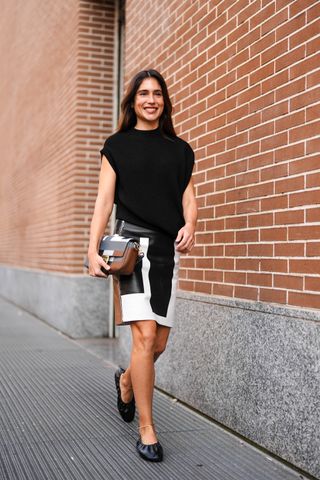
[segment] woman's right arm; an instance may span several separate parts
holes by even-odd
[[[116,174],[106,157],[103,154],[102,159],[99,181],[98,194],[96,199],[95,206],[90,229],[90,238],[88,251],[89,269],[89,274],[92,276],[107,276],[101,271],[101,267],[103,267],[107,270],[110,268],[98,253],[99,242],[105,231],[106,225],[107,225],[113,208],[116,182]]]

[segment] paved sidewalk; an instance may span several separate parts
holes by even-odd
[[[299,480],[307,478],[223,429],[160,392],[155,391],[155,421],[158,428],[159,438],[164,448],[165,458],[161,464],[149,464],[138,457],[135,450],[137,434],[137,419],[131,424],[125,424],[117,413],[114,380],[114,365],[85,349],[81,343],[69,339],[31,315],[0,298],[0,480],[119,480],[170,479],[251,480]]]

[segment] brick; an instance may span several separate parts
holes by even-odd
[[[315,256],[317,257],[319,256],[320,246],[320,242],[310,242],[306,243],[306,255],[307,257],[311,257]]]
[[[240,121],[240,119],[247,116],[249,112],[249,107],[246,103],[245,105],[241,105],[241,106],[233,110],[232,110],[226,114],[226,120],[229,124],[230,123],[237,121],[237,120]],[[239,122],[238,121],[237,126],[239,126]]]
[[[238,174],[247,170],[247,167],[248,163],[246,159],[244,160],[242,160],[226,165],[226,176]],[[238,178],[237,176],[236,179]]]
[[[275,223],[281,225],[294,224],[303,223],[304,221],[304,210],[291,210],[287,211],[281,212],[276,212],[275,215]]]
[[[226,125],[226,126],[216,131],[216,140],[219,140],[230,137],[236,134],[236,125],[234,124],[229,124],[231,125]],[[228,142],[227,144],[227,148],[229,149]]]
[[[320,121],[316,121],[316,122],[309,123],[309,124],[297,127],[289,131],[289,141],[292,142],[296,142],[300,140],[320,135]]]
[[[304,255],[304,243],[291,242],[283,242],[281,243],[276,243],[274,246],[274,255],[277,257],[303,257]]]
[[[289,290],[288,297],[288,304],[291,305],[303,307],[314,308],[320,309],[320,295],[318,294],[301,293],[297,292],[290,292]]]
[[[214,235],[214,241],[216,244],[221,243],[234,243],[234,232],[226,231],[228,232],[216,232]]]
[[[241,259],[243,258],[238,258],[240,259],[236,259],[236,267],[235,265],[236,270],[253,271],[259,271],[260,265],[260,261],[259,259],[247,258]]]
[[[306,109],[306,122],[308,123],[318,119],[319,117],[319,109],[320,105],[318,104],[311,106]]]
[[[236,158],[236,151],[234,150],[228,150],[228,151],[221,153],[217,154],[216,157],[216,164],[217,166],[226,164],[226,175],[230,175],[229,174],[227,171],[229,162],[234,162],[234,161]]]
[[[301,92],[305,92],[306,81],[305,77],[303,77],[296,80],[293,80],[279,88],[275,91],[275,101],[278,102],[284,99],[286,99],[292,96]],[[290,110],[293,111],[294,109],[291,104],[290,106]],[[287,74],[288,76],[288,71]]]
[[[302,190],[304,187],[304,176],[300,176],[291,178],[287,178],[283,180],[279,180],[275,182],[275,192],[276,194],[289,192],[297,190]]]
[[[289,199],[289,207],[293,207],[305,205],[310,205],[319,203],[320,188],[315,190],[310,190],[302,192],[290,194]]]
[[[278,275],[274,275],[274,287],[287,289],[292,290],[303,290],[303,278],[302,276],[292,275],[284,275],[276,274]]]
[[[261,87],[261,93],[264,94],[276,89],[285,84],[288,83],[289,79],[289,70],[287,69],[282,71],[281,71],[269,78],[263,81]]]
[[[261,273],[248,273],[247,276],[247,283],[248,285],[267,286],[272,286],[272,276],[271,274]]]
[[[226,285],[215,283],[214,282],[212,289],[212,293],[215,295],[231,297],[233,296],[233,292],[234,288],[232,285]]]
[[[304,225],[306,226],[289,227],[288,236],[289,240],[301,240],[320,239],[320,225]]]
[[[215,216],[217,217],[221,217],[230,215],[234,215],[236,211],[236,205],[233,203],[229,204],[223,204],[225,205],[215,207]]]
[[[320,138],[313,138],[315,139],[308,140],[307,143],[306,152],[308,155],[314,153],[320,153]]]
[[[235,178],[236,184],[237,187],[255,183],[258,183],[259,181],[259,171],[250,171],[246,173],[241,173]]]
[[[255,100],[251,100],[249,104],[249,112],[251,113],[256,112],[265,108],[274,103],[274,98],[275,92],[270,92],[260,96],[257,95],[252,97]]]
[[[317,0],[294,0],[289,7],[289,13],[290,17],[293,17],[300,13],[304,10],[307,10],[312,4],[313,3],[317,3]],[[310,19],[308,16],[308,21],[310,21]]]
[[[249,22],[245,22],[247,23],[243,23],[237,27],[234,31],[230,31],[230,32],[227,36],[227,44],[228,46],[235,42],[239,43],[242,37],[243,38],[248,32],[249,26]],[[232,16],[232,7],[228,10],[228,15],[230,19]]]
[[[214,261],[214,268],[217,270],[233,270],[234,268],[234,263],[235,263],[233,258],[215,258]]]
[[[259,231],[257,230],[241,230],[236,232],[236,243],[246,242],[257,242],[259,238]]]
[[[257,141],[256,142],[241,146],[236,148],[236,159],[240,159],[257,154],[260,150],[260,143],[261,142]]]
[[[220,180],[216,180],[216,191],[223,190],[229,190],[235,187],[235,177],[229,177],[227,178],[223,178]]]
[[[288,51],[288,39],[286,38],[281,41],[273,44],[270,48],[261,53],[261,63],[264,64],[269,62],[277,58],[283,54]]]
[[[205,280],[209,282],[222,282],[223,280],[223,271],[213,270],[209,271],[205,271]]]
[[[289,168],[289,174],[292,175],[318,169],[320,164],[320,156],[315,156],[313,157],[305,157],[301,159],[291,162],[290,161]]]
[[[273,244],[262,243],[260,244],[249,244],[248,247],[248,256],[251,257],[272,257],[273,255]]]
[[[303,46],[299,46],[299,47],[292,50],[278,58],[275,62],[275,72],[277,72],[289,66],[299,60],[303,59],[305,55],[305,51]]]
[[[261,170],[261,181],[265,181],[278,178],[285,177],[289,174],[288,173],[289,166],[286,162],[281,164],[277,165],[271,167],[265,168]]]
[[[253,30],[252,30],[246,35],[245,35],[237,41],[238,47],[238,51],[244,50],[245,48],[250,47],[250,56],[254,55],[256,54],[251,51],[251,45],[258,40],[259,40],[260,36],[260,27],[258,27]],[[247,21],[245,25],[249,25],[249,21]]]
[[[319,54],[313,55],[300,62],[294,65],[290,68],[290,80],[299,77],[308,73],[312,70],[314,70],[318,67],[320,59],[320,52]]]
[[[235,272],[225,272],[224,277],[224,281],[225,283],[240,284],[245,284],[246,282],[246,275],[245,273]]]
[[[204,280],[204,272],[201,268],[201,270],[197,270],[189,269],[187,272],[187,276],[188,280]]]
[[[294,18],[293,18],[288,21],[283,25],[276,29],[276,40],[278,41],[283,38],[286,37],[300,29],[305,26],[306,18],[305,12],[304,12],[299,15]],[[290,41],[290,48],[292,50],[294,45],[293,44],[295,43],[300,46],[300,43]],[[290,40],[294,37],[294,35],[290,37]]]
[[[277,6],[276,8],[276,12],[278,12],[274,15],[268,20],[263,23],[261,27],[262,31],[262,35],[264,35],[272,30],[273,30],[278,26],[284,23],[288,18],[288,10],[284,9],[280,11],[279,12]]]
[[[304,143],[303,142],[294,145],[290,145],[283,148],[277,149],[275,152],[275,162],[281,162],[293,159],[298,157],[302,157],[304,154]],[[289,163],[289,169],[290,167],[291,163],[290,165]]]
[[[314,38],[306,43],[306,56],[309,56],[315,53],[317,53],[319,52],[320,44],[320,40],[319,36],[317,36]],[[317,58],[316,55],[315,58]]]
[[[320,187],[320,173],[318,172],[310,174],[309,173],[306,177],[306,187],[309,188],[316,187]],[[320,204],[320,200],[319,198],[319,202]]]
[[[261,151],[264,151],[276,148],[288,144],[288,138],[289,136],[287,131],[284,131],[286,132],[276,134],[270,137],[261,140]]]
[[[320,268],[320,260],[312,259],[305,259],[301,260],[295,259],[290,259],[289,262],[289,271],[292,273],[300,273],[319,274]]]
[[[290,111],[292,111],[303,108],[320,100],[320,86],[319,88],[315,88],[310,90],[308,90],[301,94],[296,96],[290,100]]]
[[[261,123],[261,112],[256,112],[254,113],[246,116],[241,121],[240,119],[237,123],[237,131],[240,132],[244,130],[246,130],[260,123]],[[247,104],[246,106],[249,111],[249,108]]]
[[[319,276],[315,277],[310,277],[306,276],[305,281],[305,289],[307,290],[316,291],[320,292],[320,278]]]
[[[290,37],[289,41],[290,49],[294,48],[304,43],[311,38],[318,35],[320,30],[320,20],[307,24],[306,26]]]
[[[252,200],[248,201],[242,202],[237,203],[236,208],[236,213],[239,214],[251,213],[259,211],[259,201],[257,200]]]
[[[271,289],[261,288],[260,291],[259,300],[264,302],[279,303],[285,304],[286,302],[287,294],[286,290],[281,290],[273,288]]]
[[[247,21],[247,19],[251,17],[259,11],[260,6],[260,2],[256,0],[255,0],[249,4],[248,7],[244,8],[243,10],[239,12],[238,17],[238,23],[240,24],[243,22]]]
[[[238,298],[243,298],[253,300],[257,300],[258,298],[258,289],[253,287],[235,286],[234,296]]]
[[[317,208],[307,209],[306,212],[306,221],[307,223],[312,222],[320,222],[320,207],[315,207]]]
[[[304,111],[300,111],[290,115],[284,116],[280,119],[275,121],[275,132],[279,132],[296,126],[304,124],[305,122],[306,115]]]
[[[273,213],[267,213],[261,214],[261,213],[257,215],[250,215],[249,218],[249,227],[268,226],[273,225]]]
[[[257,41],[251,44],[250,49],[250,54],[251,58],[256,56],[270,47],[275,44],[275,32],[270,32],[269,34],[265,35],[264,35]]]
[[[237,94],[241,91],[245,90],[248,86],[249,85],[249,81],[248,77],[244,77],[246,78],[241,78],[235,82],[231,84],[227,87],[227,97],[229,97]],[[249,68],[248,63],[248,62],[245,64],[247,68]],[[238,74],[238,78],[239,77],[242,75]]]
[[[261,259],[261,271],[278,272],[286,272],[288,271],[287,260],[277,259]]]
[[[232,229],[236,229],[236,230],[240,229],[247,228],[248,221],[248,217],[246,216],[233,216],[235,217],[226,218],[225,223],[225,227],[227,230]]]
[[[272,62],[265,65],[263,65],[256,71],[250,74],[249,78],[250,82],[250,86],[254,85],[269,77],[275,73],[275,64],[276,63]]]
[[[260,235],[260,240],[263,241],[276,241],[287,240],[287,228],[281,228],[276,227],[272,228],[266,228],[261,230]]]
[[[261,167],[272,164],[273,163],[274,153],[272,152],[267,152],[260,155],[256,155],[255,157],[251,157],[249,160],[249,169],[261,168]],[[262,177],[263,171],[262,169],[261,174],[261,179]]]
[[[225,248],[225,255],[228,256],[236,257],[241,256],[245,256],[247,251],[247,246],[243,244],[239,244],[241,245],[226,245]]]

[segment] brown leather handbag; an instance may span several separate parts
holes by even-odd
[[[101,271],[108,275],[112,274],[129,275],[133,273],[136,263],[143,257],[138,240],[134,238],[129,238],[116,234],[102,237],[99,246],[99,254],[110,267],[110,271],[101,267]],[[88,268],[88,260],[87,258],[85,265]]]

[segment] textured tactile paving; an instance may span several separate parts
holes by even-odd
[[[118,414],[116,408],[113,365],[90,353],[39,320],[0,298],[0,480],[142,480],[147,479],[186,480],[190,479],[231,480],[302,480],[303,476],[163,394],[155,391],[155,420],[165,453],[165,461],[160,464],[150,464],[140,459],[134,450],[137,434],[137,419],[131,424],[124,424]]]

